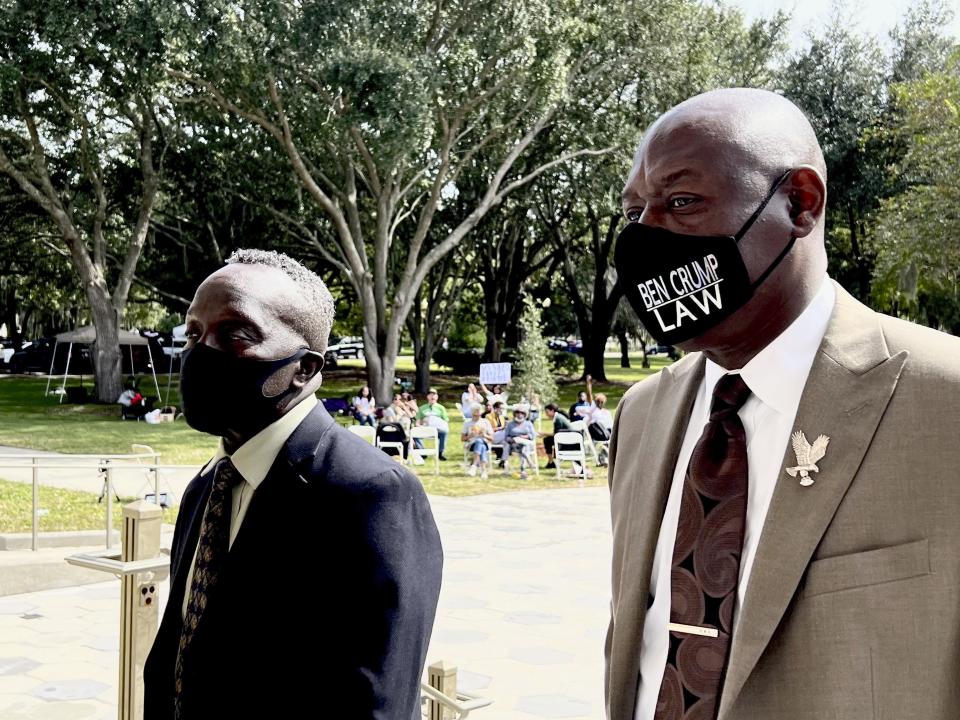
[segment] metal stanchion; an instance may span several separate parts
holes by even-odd
[[[118,698],[119,720],[141,720],[143,716],[143,667],[157,631],[159,615],[159,574],[169,566],[169,556],[159,556],[162,511],[159,506],[140,499],[124,507],[122,545],[120,554],[107,550],[68,557],[67,562],[73,565],[99,570],[120,576],[122,583],[120,622],[120,661]]]
[[[143,717],[143,667],[157,631],[159,602],[156,580],[149,574],[127,575],[122,578],[121,612],[119,716],[120,720],[137,720]],[[162,511],[158,505],[142,500],[124,506],[121,561],[128,562],[153,558],[159,554]]]
[[[428,670],[428,685],[447,697],[456,699],[457,695],[457,667],[447,664],[443,660],[429,665]],[[453,720],[455,716],[452,709],[433,699],[428,699],[428,720]]]
[[[39,515],[39,457],[32,457],[32,510],[31,533],[31,548],[35,553],[38,549]]]
[[[105,460],[105,481],[104,489],[106,513],[106,540],[105,544],[107,549],[112,548],[112,537],[113,525],[112,508],[113,494],[112,469],[109,460]]]

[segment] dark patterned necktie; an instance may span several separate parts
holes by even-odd
[[[709,419],[692,453],[685,478],[671,574],[670,646],[654,720],[713,720],[716,716],[728,659],[745,526],[748,483],[748,465],[745,432],[737,412],[751,393],[739,374],[727,374],[719,380],[714,390]]]
[[[208,603],[209,598],[217,583],[220,570],[229,550],[229,539],[232,503],[231,496],[233,487],[244,480],[229,458],[222,458],[215,467],[213,483],[204,513],[199,537],[187,608],[184,617],[176,663],[175,678],[175,718],[182,718],[182,697],[184,665],[189,655],[189,648]]]

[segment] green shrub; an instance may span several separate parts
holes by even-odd
[[[554,372],[561,375],[569,377],[579,377],[582,373],[582,369],[583,365],[581,356],[571,352],[559,350],[553,350],[551,353],[551,362]]]

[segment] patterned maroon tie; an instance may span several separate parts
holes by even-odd
[[[739,374],[723,375],[715,387],[709,419],[692,453],[685,478],[671,573],[671,623],[689,626],[692,632],[671,631],[668,656],[654,720],[713,720],[716,716],[728,659],[745,525],[748,482],[748,466],[745,433],[738,411],[751,393]]]
[[[184,664],[189,655],[189,648],[207,605],[210,596],[217,584],[220,568],[229,551],[232,488],[244,480],[229,458],[222,458],[215,467],[213,483],[202,520],[186,612],[184,616],[175,669],[175,698],[174,717],[178,719],[183,717],[182,699]]]

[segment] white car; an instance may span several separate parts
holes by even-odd
[[[351,358],[363,359],[364,355],[364,351],[362,338],[355,336],[348,336],[341,338],[332,335],[326,352],[333,352],[338,359]]]

